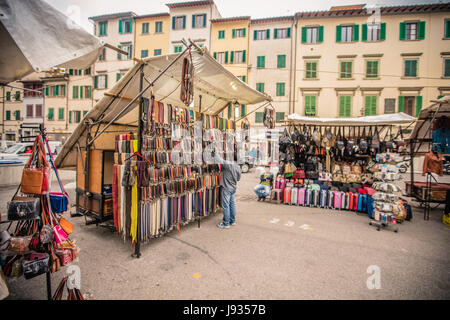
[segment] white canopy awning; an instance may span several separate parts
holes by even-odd
[[[368,116],[353,118],[320,118],[301,116],[297,114],[292,114],[288,116],[288,123],[297,123],[309,125],[319,125],[342,126],[359,126],[382,125],[407,124],[416,121],[416,118],[404,113],[397,113],[395,114],[386,114],[374,116]]]
[[[76,161],[76,151],[75,147],[78,143],[81,148],[85,147],[87,134],[84,122],[89,119],[96,123],[92,135],[96,133],[97,127],[101,129],[121,113],[120,117],[114,121],[112,126],[94,143],[94,147],[107,150],[114,150],[114,136],[119,129],[125,132],[132,130],[136,132],[139,116],[137,107],[139,100],[127,107],[134,98],[139,94],[140,78],[139,69],[143,66],[144,78],[143,87],[153,80],[171,63],[175,60],[178,54],[147,58],[137,64],[127,72],[85,117],[65,143],[56,160],[56,165],[61,168],[68,167],[74,168]],[[225,108],[230,102],[249,105],[271,100],[271,97],[253,89],[229,72],[205,51],[200,52],[193,49],[192,54],[192,60],[194,68],[194,109],[206,114],[215,115]],[[153,93],[157,101],[176,106],[185,106],[180,99],[180,88],[183,59],[179,59],[155,82],[153,89]],[[151,92],[147,90],[143,96],[149,98]]]
[[[35,71],[39,72],[47,70],[53,67],[61,67],[79,69],[87,68],[96,61],[103,47],[103,42],[80,27],[66,16],[42,0],[1,0],[0,8],[0,83],[8,83],[19,79]]]

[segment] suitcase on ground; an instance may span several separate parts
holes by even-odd
[[[357,211],[358,207],[359,195],[360,194],[354,193],[353,202],[353,209],[351,210],[356,211]]]
[[[340,210],[341,208],[342,195],[340,191],[334,191],[334,209],[336,209]]]
[[[312,206],[315,207],[319,207],[320,201],[320,190],[312,190]]]
[[[283,203],[286,204],[290,204],[291,200],[291,188],[287,187],[285,187],[284,192],[283,199]]]
[[[311,206],[312,198],[312,190],[309,188],[307,188],[305,194],[305,198],[304,205],[307,206]]]
[[[403,202],[406,213],[406,217],[405,219],[406,221],[410,221],[413,217],[412,215],[412,211],[411,207],[408,203],[404,202]]]
[[[364,212],[366,211],[367,203],[367,195],[361,194],[359,194],[358,203],[358,211],[360,212]]]
[[[327,204],[327,208],[331,209],[334,208],[334,191],[330,190],[328,190]]]
[[[290,204],[293,205],[297,205],[298,192],[298,188],[296,187],[295,187],[291,189],[291,199]]]
[[[320,205],[318,205],[322,208],[326,208],[328,205],[327,201],[328,197],[328,190],[323,189],[321,190],[320,191]]]
[[[298,188],[298,194],[297,201],[298,205],[304,206],[302,205],[304,205],[305,197],[305,193],[306,189],[304,188]]]
[[[345,194],[345,208],[343,209],[348,210],[349,210],[350,204],[350,193],[348,192],[346,193]]]

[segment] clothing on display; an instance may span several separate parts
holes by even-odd
[[[426,154],[424,159],[423,170],[422,174],[424,177],[426,173],[435,173],[439,175],[439,176],[443,176],[443,159],[442,154],[433,151]]]

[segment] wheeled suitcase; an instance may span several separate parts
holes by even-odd
[[[334,191],[334,209],[340,210],[341,209],[342,193],[339,191]]]
[[[345,204],[344,208],[345,210],[349,210],[350,194],[348,191],[346,194],[345,192]]]
[[[328,190],[327,204],[327,208],[331,209],[334,208],[334,191],[332,190]]]
[[[305,201],[305,195],[306,189],[304,188],[298,188],[297,204],[303,206]]]
[[[320,190],[312,190],[312,204],[311,206],[315,207],[319,207],[320,201]]]
[[[358,209],[359,194],[355,193],[354,195],[353,202],[353,211],[357,211]]]
[[[328,190],[323,189],[321,190],[320,191],[320,205],[318,205],[322,208],[326,208],[328,205],[327,201],[328,197]]]
[[[289,187],[285,187],[284,190],[283,203],[288,205],[289,203],[290,205],[291,199],[291,188]]]
[[[366,212],[367,210],[367,196],[368,195],[362,194],[359,195],[358,206],[358,211],[361,212]]]
[[[295,187],[291,189],[291,199],[290,204],[293,205],[297,205],[298,193],[298,189],[299,188]]]
[[[305,198],[304,205],[307,206],[311,206],[312,198],[312,190],[309,188],[307,188],[305,194]]]
[[[349,210],[352,211],[353,211],[354,195],[354,193],[350,192],[349,195]]]

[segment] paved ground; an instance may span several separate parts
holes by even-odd
[[[131,246],[106,229],[94,226],[85,226],[83,217],[69,219],[76,225],[73,236],[81,248],[79,260],[76,264],[80,266],[82,291],[89,294],[92,299],[450,299],[449,249],[450,228],[441,223],[442,208],[432,212],[430,221],[424,221],[422,210],[414,208],[414,219],[399,226],[399,234],[385,229],[379,232],[368,224],[368,217],[348,212],[288,206],[257,202],[251,188],[256,184],[255,173],[243,175],[243,180],[239,185],[237,200],[238,214],[238,225],[228,230],[221,230],[216,227],[221,215],[217,214],[203,220],[200,230],[195,224],[184,227],[181,233],[176,232],[143,246],[141,259],[131,258]],[[45,276],[29,280],[9,280],[10,299],[46,299]],[[381,288],[372,290],[367,289],[368,266],[377,265],[381,272]],[[14,188],[0,189],[0,209],[5,212],[6,202],[14,192]],[[57,274],[52,275],[54,290],[65,273],[65,269]]]

